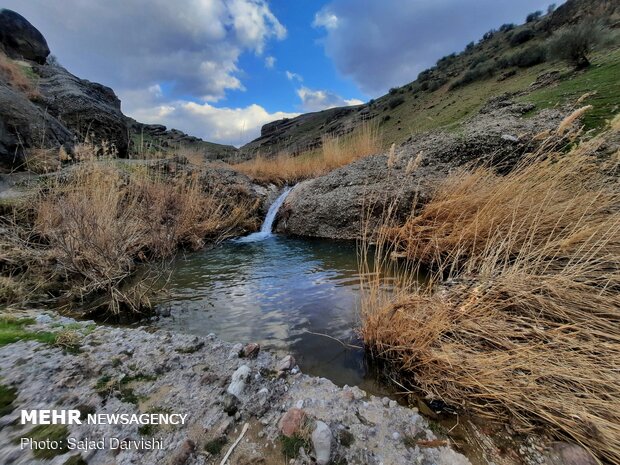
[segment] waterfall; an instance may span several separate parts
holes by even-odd
[[[245,237],[237,239],[236,242],[247,243],[260,241],[272,236],[272,231],[273,223],[280,208],[284,202],[292,187],[286,187],[278,197],[271,205],[263,222],[260,231],[249,235]]]

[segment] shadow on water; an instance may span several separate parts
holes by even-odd
[[[359,322],[360,288],[355,243],[318,240],[304,240],[273,235],[260,241],[248,242],[229,241],[216,249],[195,253],[176,260],[169,283],[170,295],[160,305],[170,308],[172,317],[159,320],[158,326],[191,334],[204,335],[213,332],[223,339],[232,342],[258,342],[263,347],[282,355],[292,353],[305,373],[327,378],[339,385],[356,385],[376,395],[389,395],[388,387],[378,381],[378,373],[361,348],[347,347],[338,341],[360,346],[354,334]]]

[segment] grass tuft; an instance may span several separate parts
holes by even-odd
[[[365,294],[361,334],[372,353],[395,363],[405,379],[428,395],[503,422],[512,417],[524,432],[541,424],[559,436],[574,440],[602,459],[616,464],[620,459],[620,299],[620,186],[618,182],[619,153],[602,156],[600,149],[619,134],[620,118],[616,118],[604,133],[592,139],[578,141],[579,130],[568,131],[564,140],[571,148],[568,152],[549,141],[503,177],[488,167],[464,169],[448,175],[429,203],[415,210],[404,224],[393,225],[388,218],[378,237],[376,266],[397,263],[404,274],[391,278],[392,289],[386,290],[377,269],[363,268]],[[415,285],[410,274],[424,265],[432,269],[429,285]]]

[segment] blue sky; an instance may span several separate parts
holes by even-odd
[[[15,10],[34,24],[46,37],[53,53],[66,68],[78,76],[111,86],[121,98],[123,112],[146,123],[160,123],[215,142],[240,145],[258,136],[262,125],[272,120],[336,106],[356,104],[383,94],[391,87],[406,84],[444,55],[462,50],[468,42],[479,39],[483,33],[506,22],[522,23],[528,12],[547,9],[549,0],[159,0],[0,0],[0,6]]]

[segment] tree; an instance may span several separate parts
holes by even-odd
[[[553,35],[548,44],[548,49],[550,57],[567,61],[578,69],[582,69],[586,68],[590,65],[589,56],[596,45],[603,41],[605,35],[604,30],[601,24],[596,22],[583,22],[577,25],[566,27],[561,29]]]

